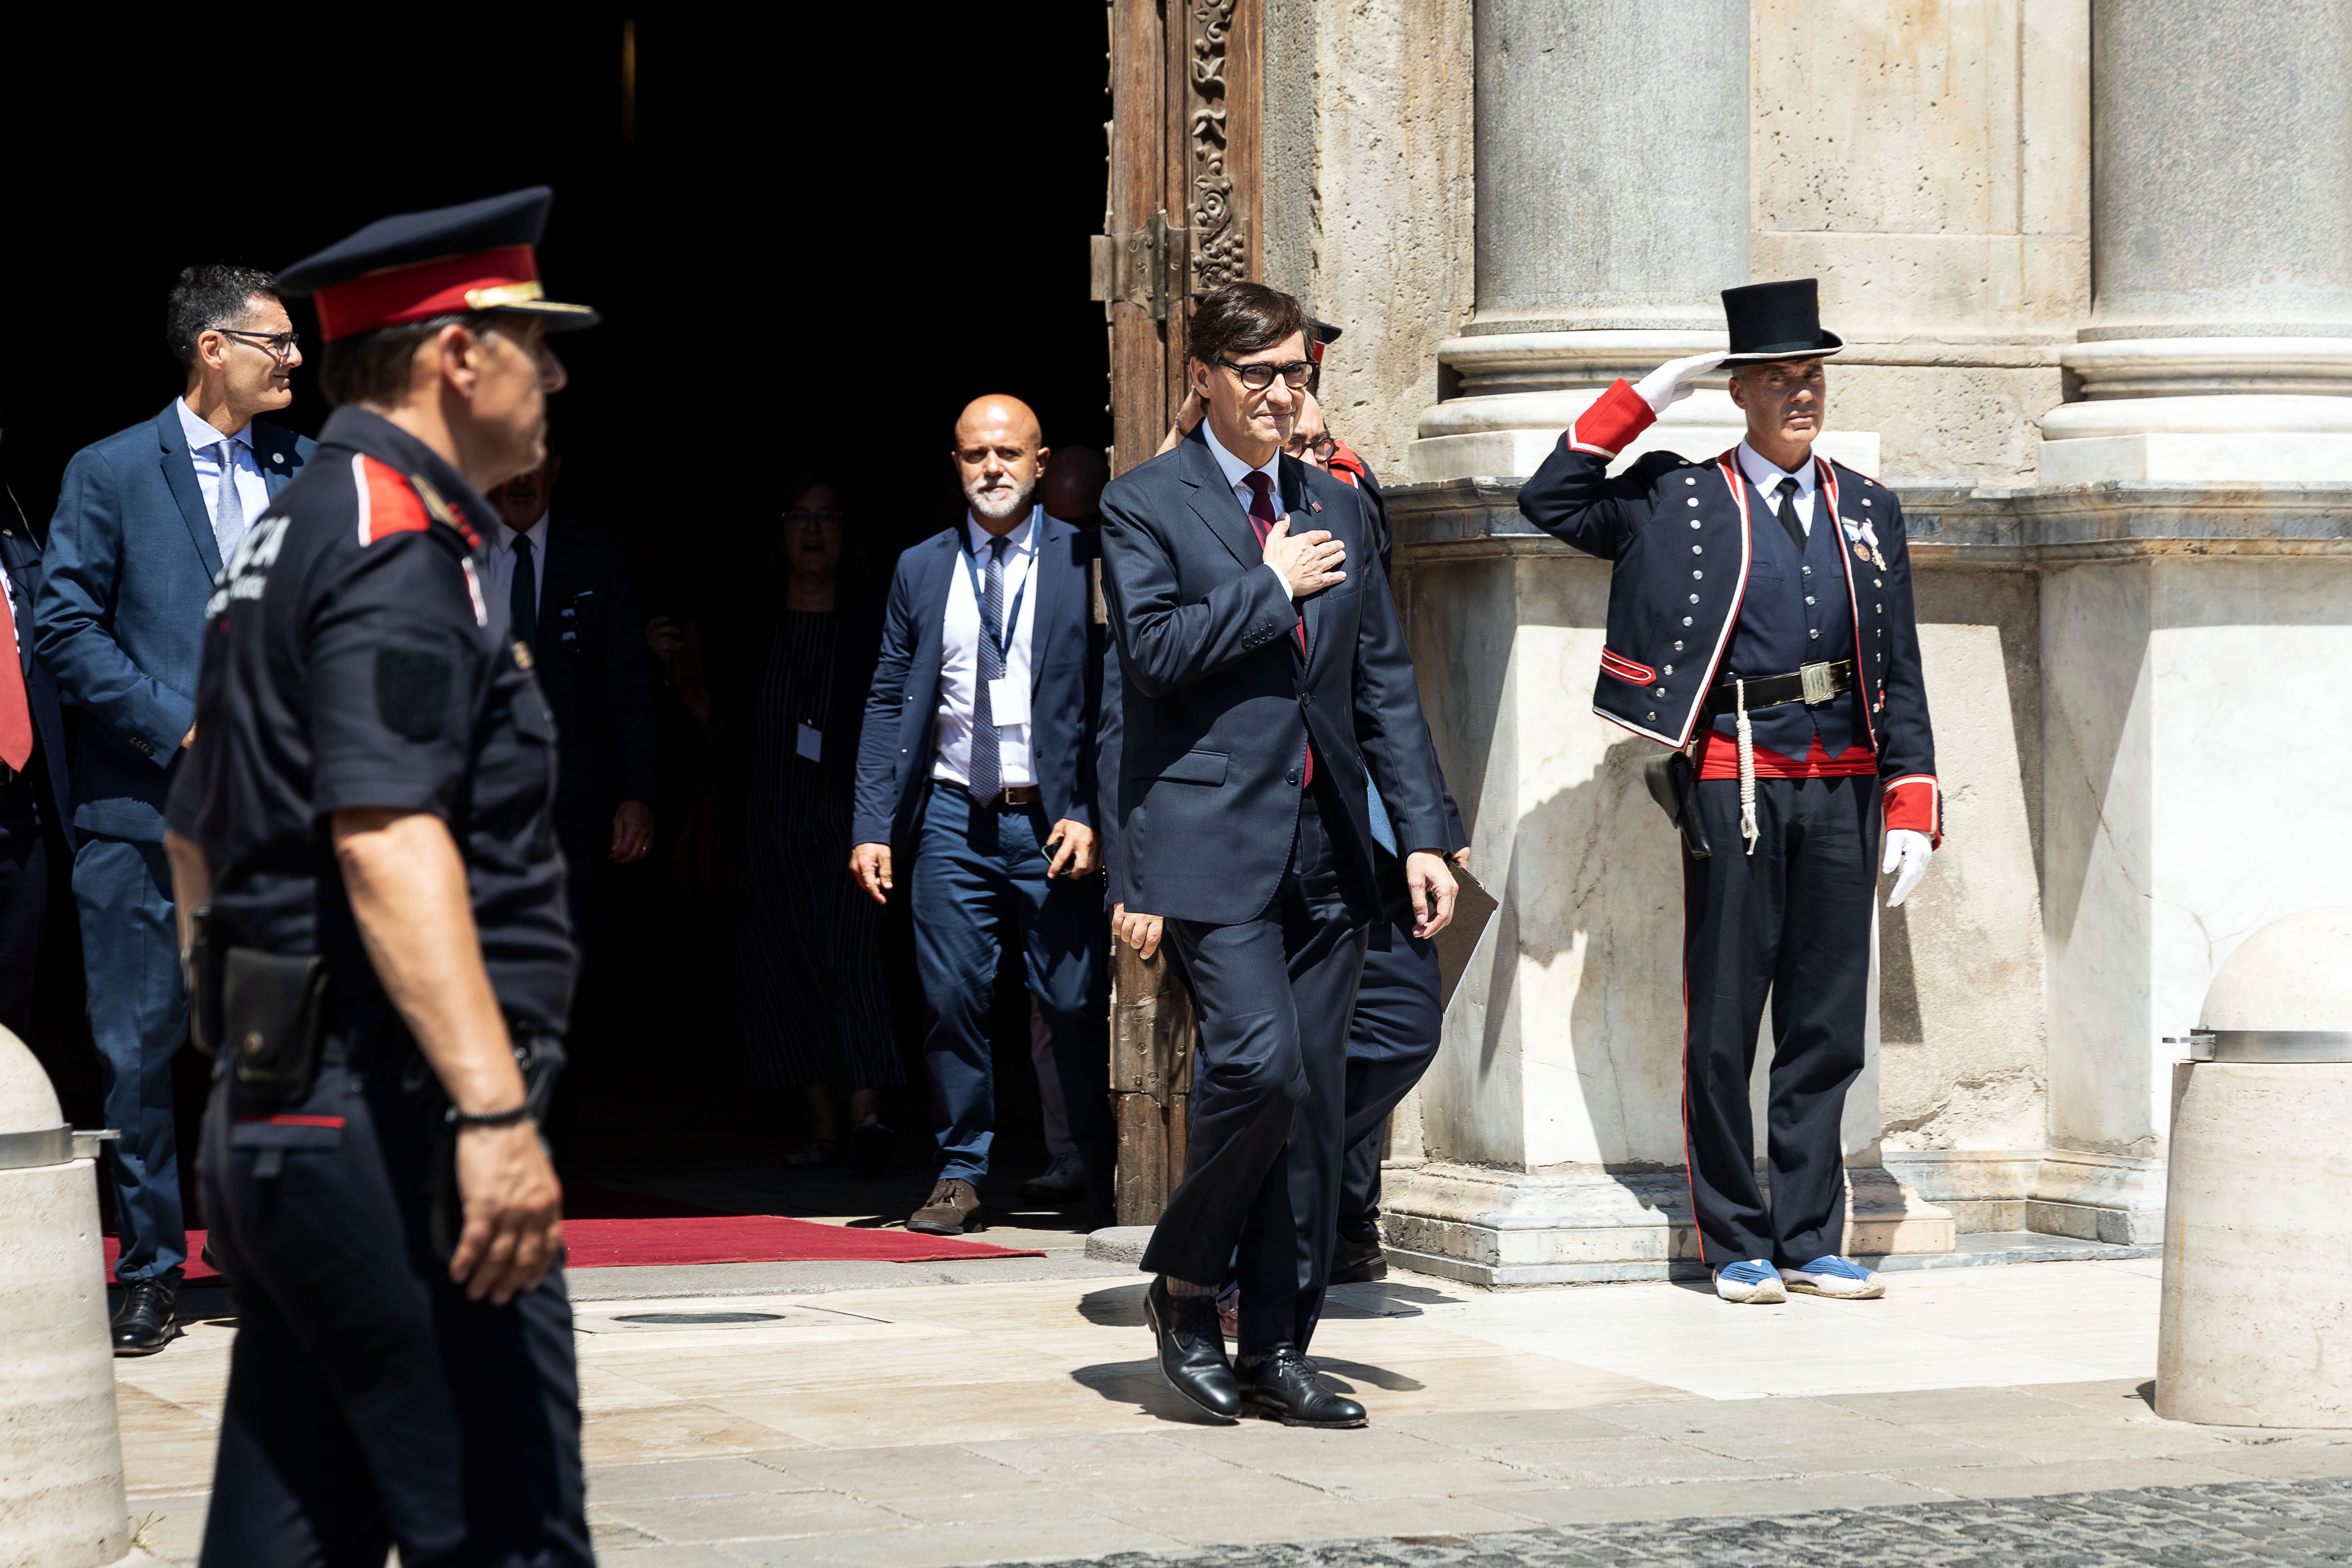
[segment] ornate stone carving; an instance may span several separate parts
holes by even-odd
[[[1248,277],[1247,227],[1235,220],[1232,205],[1233,180],[1227,170],[1226,83],[1227,36],[1237,0],[1193,0],[1189,6],[1191,57],[1190,84],[1193,100],[1189,117],[1192,197],[1189,215],[1191,289],[1202,291]]]

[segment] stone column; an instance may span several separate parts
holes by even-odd
[[[1481,0],[1475,16],[1476,317],[1438,350],[1447,399],[1424,413],[1406,463],[1414,480],[1530,474],[1570,419],[1615,377],[1637,378],[1664,360],[1724,346],[1720,289],[1749,281],[1748,0]],[[1719,450],[1739,438],[1740,419],[1717,377],[1675,408],[1632,449]],[[1845,437],[1824,449],[1874,469],[1875,449]]]
[[[2093,314],[2062,361],[2079,378],[2083,397],[2043,417],[2039,476],[2045,485],[2121,479],[2230,481],[2352,479],[2352,14],[2335,0],[2095,0],[2093,10]]]

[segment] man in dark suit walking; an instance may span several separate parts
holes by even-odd
[[[517,634],[533,651],[537,677],[558,725],[556,823],[567,863],[567,896],[575,943],[588,954],[598,872],[604,864],[634,864],[650,850],[657,777],[650,661],[625,542],[616,532],[574,516],[553,513],[551,503],[563,459],[552,447],[541,467],[503,485],[488,497],[501,511],[484,592],[507,602]]]
[[[194,735],[195,693],[206,605],[215,579],[256,521],[310,456],[311,441],[255,417],[286,406],[302,353],[270,276],[250,268],[212,264],[184,270],[167,300],[166,341],[185,372],[185,390],[157,416],[78,452],[64,474],[35,608],[38,657],[82,714],[72,765],[76,846],[73,881],[84,939],[89,1016],[102,1066],[108,1122],[122,1133],[110,1153],[124,1297],[113,1321],[117,1354],[150,1354],[170,1342],[185,1247],[169,1065],[187,1029],[162,813],[181,753]]]
[[[1321,1308],[1337,1218],[1348,1023],[1377,900],[1369,784],[1377,784],[1397,838],[1420,936],[1433,936],[1448,921],[1455,885],[1441,854],[1448,837],[1412,668],[1384,577],[1349,565],[1372,559],[1365,512],[1354,490],[1283,453],[1310,369],[1298,301],[1257,283],[1214,289],[1196,308],[1187,336],[1188,370],[1207,417],[1172,449],[1115,480],[1103,495],[1104,591],[1120,657],[1119,902],[1160,916],[1195,999],[1200,1028],[1184,1181],[1171,1197],[1142,1262],[1158,1278],[1146,1296],[1163,1370],[1179,1391],[1209,1413],[1232,1417],[1245,1407],[1291,1425],[1360,1426],[1363,1406],[1321,1388],[1303,1358]],[[1237,1252],[1241,1300],[1238,1367],[1226,1362],[1213,1298]]]
[[[41,578],[41,549],[5,485],[0,487],[0,588],[4,588],[7,635],[0,639],[0,1025],[23,1038],[29,1035],[34,988],[47,904],[52,835],[69,856],[74,844],[60,702],[54,679],[35,657],[34,607]]]
[[[953,456],[970,508],[960,524],[901,554],[890,590],[884,637],[860,742],[851,869],[873,898],[886,900],[901,859],[908,866],[919,972],[937,1019],[925,1043],[941,1164],[933,1192],[908,1227],[940,1235],[983,1228],[977,1183],[987,1173],[995,1119],[988,1023],[1003,943],[1022,942],[1029,987],[1046,1015],[1071,1136],[1086,1165],[1090,1229],[1110,1224],[1115,1141],[1108,1106],[1108,934],[1101,914],[1094,799],[1103,639],[1091,616],[1092,536],[1046,513],[1034,499],[1048,454],[1034,413],[1015,398],[990,395],[970,405],[957,423]]]

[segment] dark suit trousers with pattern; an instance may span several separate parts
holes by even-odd
[[[1321,776],[1304,796],[1289,863],[1269,904],[1255,919],[1231,925],[1169,920],[1166,935],[1194,1000],[1200,1033],[1190,1106],[1186,1173],[1160,1219],[1141,1267],[1210,1287],[1237,1275],[1241,1294],[1239,1352],[1247,1360],[1286,1346],[1305,1352],[1319,1315],[1335,1238],[1343,1149],[1348,1033],[1365,949],[1365,928],[1350,911],[1366,904],[1348,896],[1348,869],[1324,823],[1342,810]]]

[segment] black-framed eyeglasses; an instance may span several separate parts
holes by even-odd
[[[1318,460],[1327,459],[1336,446],[1336,439],[1328,434],[1309,439],[1294,435],[1285,448],[1292,455],[1304,458],[1312,452]]]
[[[804,527],[814,525],[822,529],[839,528],[843,520],[843,514],[839,510],[830,507],[814,509],[803,506],[793,509],[784,514],[784,520],[788,524]]]
[[[246,341],[271,354],[280,363],[289,359],[299,346],[299,333],[292,331],[274,334],[224,328],[213,328],[224,336]]]
[[[1243,364],[1220,357],[1215,363],[1234,373],[1245,387],[1253,391],[1262,391],[1269,388],[1277,375],[1293,390],[1305,390],[1315,367],[1311,361],[1302,360],[1279,364],[1263,362]]]

